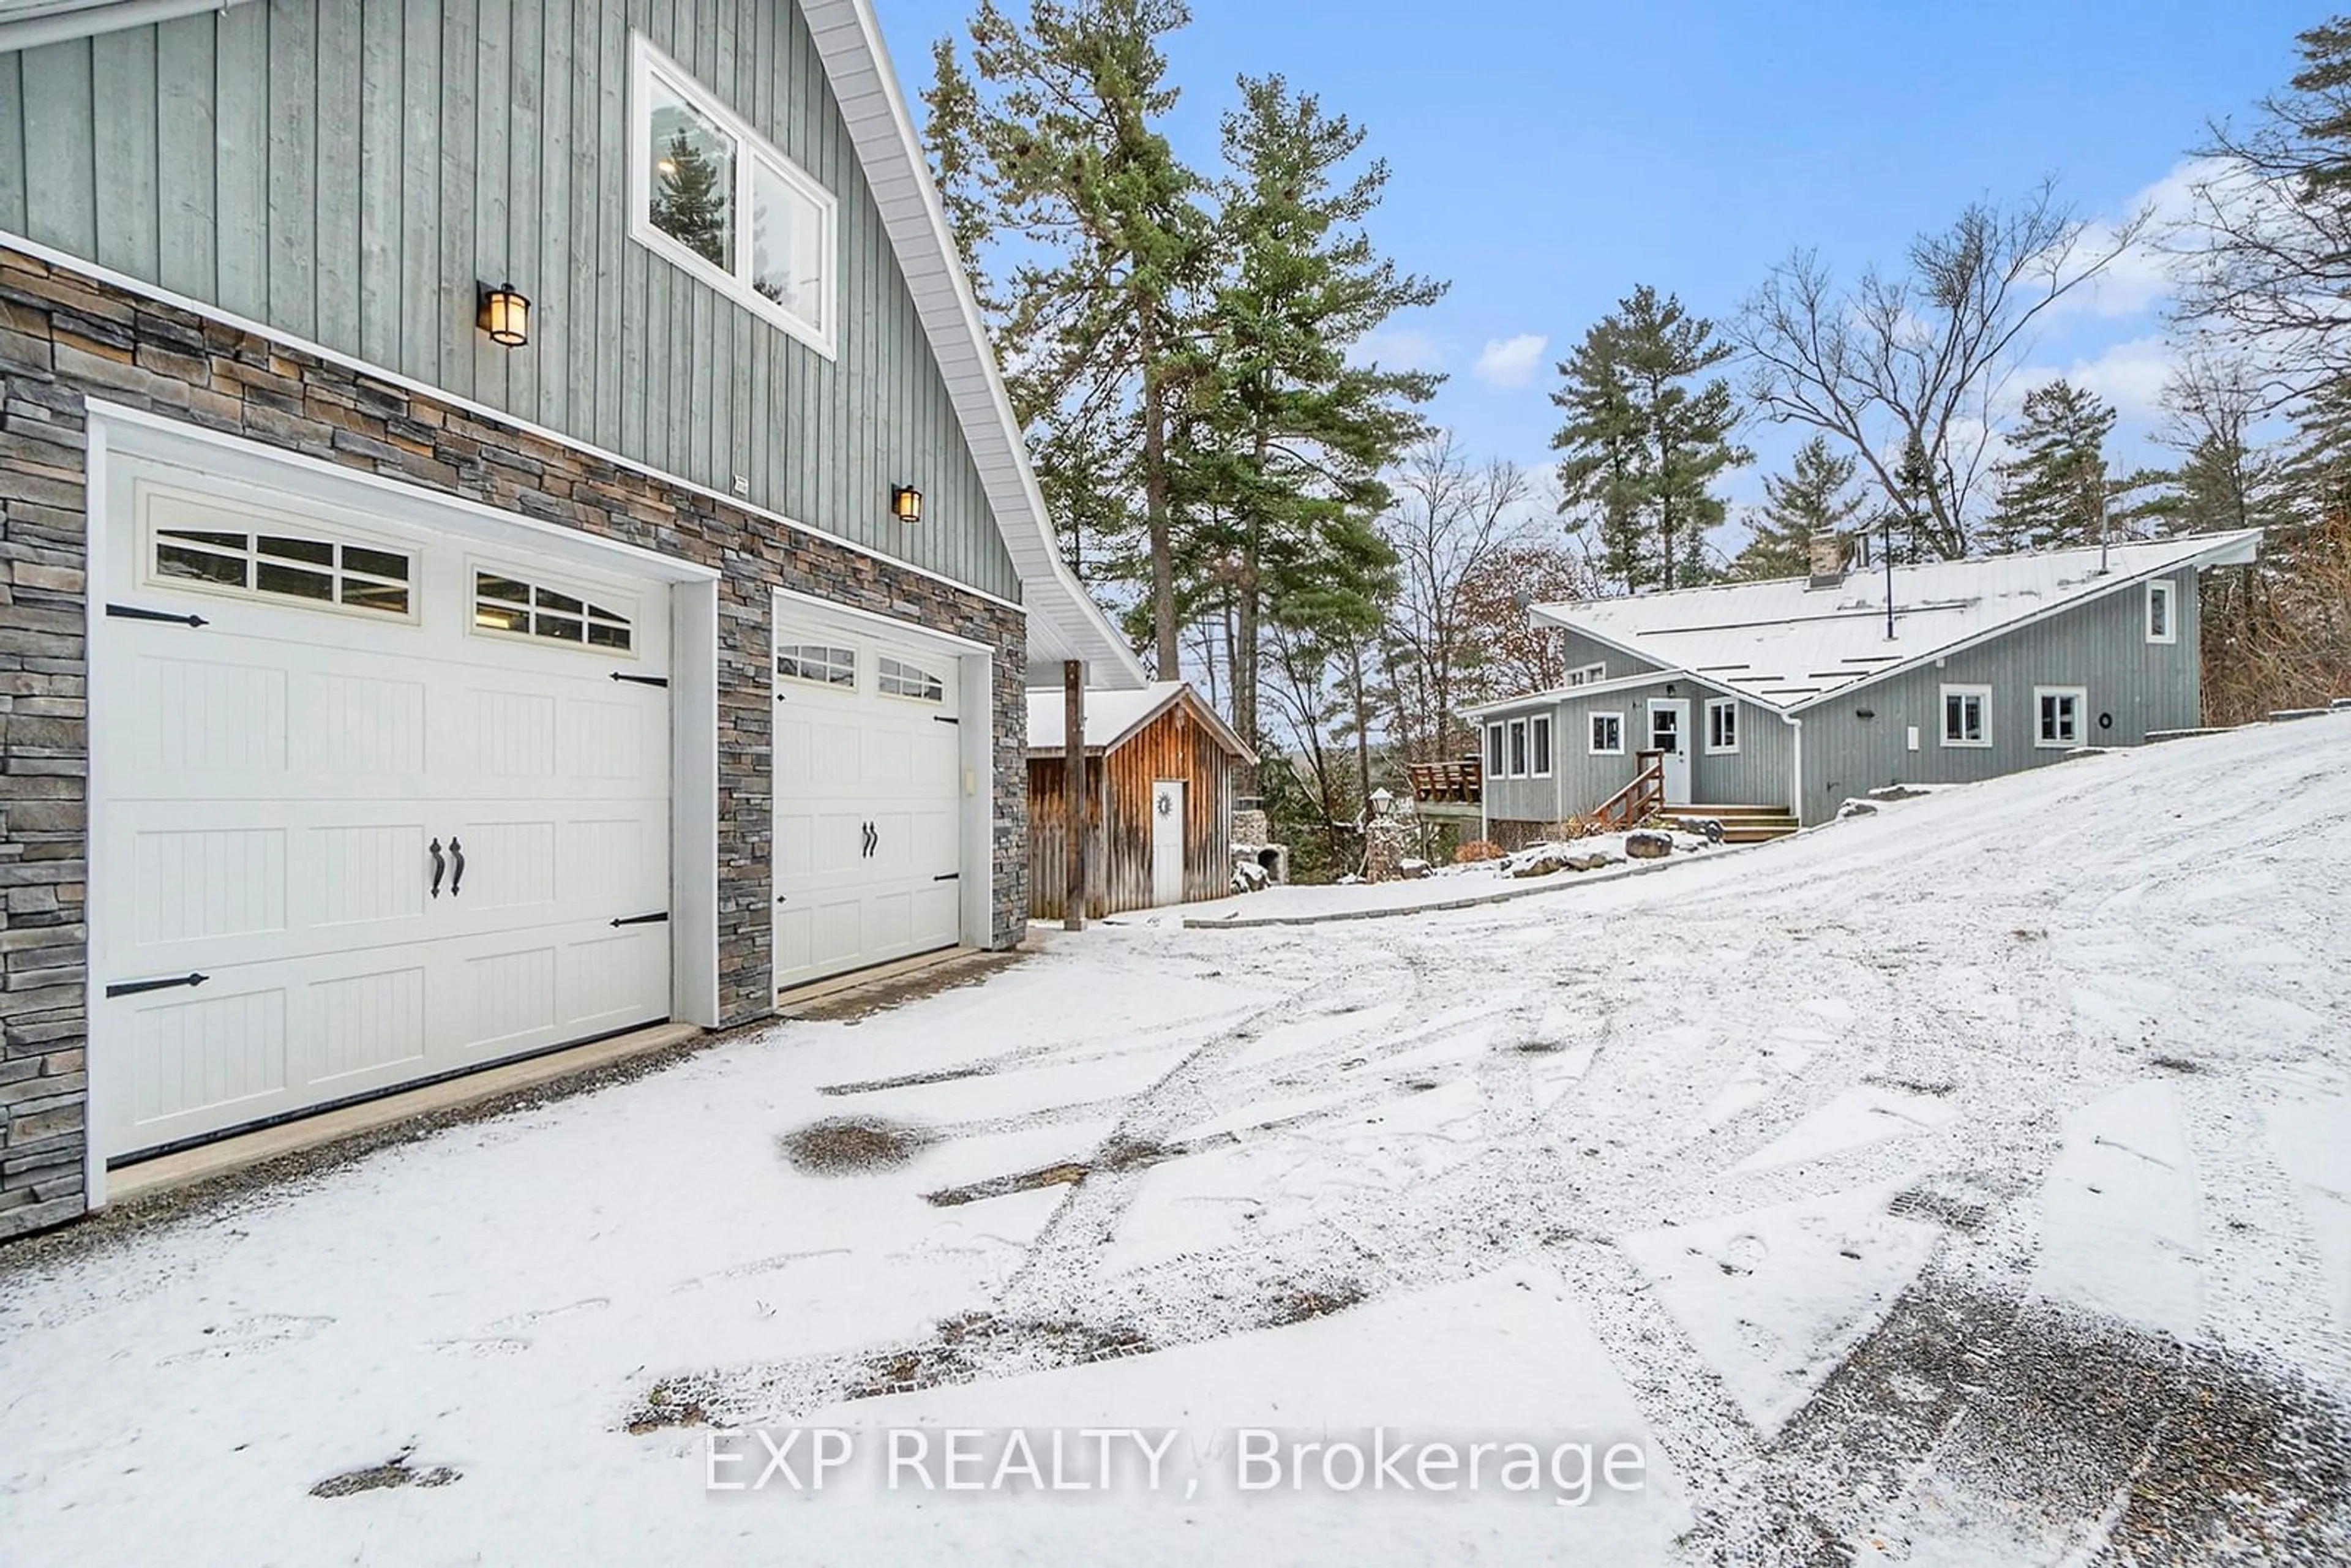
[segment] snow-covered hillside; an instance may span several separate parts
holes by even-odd
[[[1916,800],[1775,845],[1476,909],[1254,931],[1100,926],[987,978],[852,1022],[792,1024],[721,1046],[655,1077],[446,1133],[107,1243],[62,1239],[0,1253],[0,1557],[98,1561],[120,1542],[172,1540],[188,1561],[1096,1561],[2051,1563],[2346,1560],[2351,1276],[2351,714],[2100,757]],[[852,1468],[825,1494],[705,1493],[712,1429],[745,1425],[1181,1429],[1169,1473],[1204,1483],[1095,1495],[896,1490]],[[1248,1427],[1299,1439],[1572,1437],[1644,1451],[1643,1484],[1577,1505],[1550,1479],[1535,1496],[1230,1485],[1233,1434]]]

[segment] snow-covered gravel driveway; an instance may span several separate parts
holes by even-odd
[[[455,1130],[106,1245],[0,1251],[0,1558],[11,1562],[1185,1562],[2330,1563],[2351,1558],[2340,1392],[2351,1388],[2351,715],[2101,757],[1916,800],[1760,850],[1476,910],[1251,932],[1097,927],[987,979],[852,1023],[788,1025],[633,1083]],[[1625,1441],[1646,1452],[1644,1486],[1565,1508],[1562,1497],[1130,1486],[1112,1495],[889,1490],[861,1470],[824,1493],[705,1493],[712,1429],[747,1425],[1184,1429],[1180,1458],[1215,1482],[1235,1429]],[[802,1170],[809,1150],[892,1155],[843,1175]],[[869,1130],[794,1140],[835,1118]]]

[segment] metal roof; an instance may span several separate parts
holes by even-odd
[[[2261,530],[2249,530],[2023,555],[1896,567],[1892,572],[1893,636],[1887,636],[1887,576],[1883,570],[1855,571],[1834,587],[1813,588],[1805,578],[1721,585],[1621,599],[1538,605],[1531,612],[1539,622],[1565,627],[1674,672],[1687,674],[1766,706],[1792,711],[2145,580],[2178,570],[2250,562],[2257,551]]]
[[[1227,750],[1253,763],[1256,756],[1186,681],[1161,681],[1138,689],[1110,691],[1089,688],[1084,695],[1083,744],[1089,753],[1114,749],[1180,700]],[[1066,755],[1065,693],[1061,687],[1029,689],[1027,698],[1027,745],[1031,756]]]

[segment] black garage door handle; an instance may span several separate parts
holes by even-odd
[[[450,891],[453,898],[459,894],[466,863],[460,842],[454,835],[450,841],[449,848],[454,865],[454,873],[451,881]]]

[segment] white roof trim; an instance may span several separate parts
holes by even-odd
[[[204,12],[220,11],[249,0],[0,0],[0,52],[27,49],[60,41],[175,19]]]
[[[1088,691],[1085,706],[1083,747],[1090,755],[1113,751],[1171,708],[1182,705],[1229,752],[1254,765],[1259,758],[1186,681],[1155,682],[1142,688],[1110,692]],[[1066,756],[1064,691],[1060,687],[1031,688],[1027,695],[1028,752],[1031,758],[1043,758]]]
[[[1083,659],[1091,686],[1140,687],[1146,675],[1123,639],[1065,564],[977,302],[959,259],[924,152],[868,0],[803,0],[801,5],[988,497],[1025,588],[1031,660]]]
[[[1559,687],[1522,696],[1515,696],[1460,709],[1460,716],[1466,719],[1502,714],[1514,709],[1554,706],[1566,701],[1593,695],[1615,695],[1663,684],[1687,682],[1724,696],[1740,697],[1733,689],[1682,668],[1655,669],[1575,686]]]

